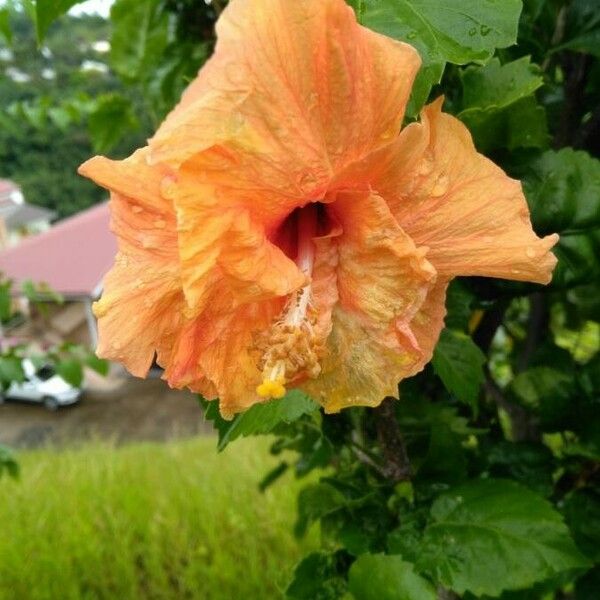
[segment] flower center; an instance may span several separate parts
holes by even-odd
[[[311,303],[312,283],[310,282],[290,296],[279,318],[257,342],[257,348],[263,353],[258,365],[263,375],[263,381],[255,390],[260,397],[279,399],[285,395],[287,383],[301,376],[317,377],[321,369],[318,359],[322,356],[323,348],[314,331],[317,318],[316,311]],[[319,207],[315,202],[299,210],[293,219],[294,231],[297,242],[297,254],[295,260],[299,268],[309,279],[312,275],[315,258],[315,249],[313,239],[317,234],[319,214]]]

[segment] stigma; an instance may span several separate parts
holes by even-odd
[[[259,396],[266,399],[279,399],[285,397],[287,383],[304,377],[315,378],[320,374],[321,369],[319,361],[323,354],[324,347],[315,333],[317,314],[312,303],[312,284],[311,279],[315,257],[315,249],[313,239],[317,233],[317,207],[312,203],[300,210],[297,221],[297,250],[296,263],[298,267],[307,277],[308,283],[290,296],[281,314],[268,331],[261,334],[255,344],[261,355],[258,366],[262,373],[262,383],[257,386],[256,391]]]

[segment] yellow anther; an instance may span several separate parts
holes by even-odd
[[[283,379],[276,380],[264,379],[262,383],[256,387],[256,391],[259,396],[263,398],[270,399],[280,399],[284,397],[286,393],[286,390]]]

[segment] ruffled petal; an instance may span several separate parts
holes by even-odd
[[[508,177],[499,167],[477,152],[467,129],[458,119],[441,112],[441,99],[424,108],[422,122],[409,125],[394,144],[363,162],[361,168],[372,169],[371,185],[385,198],[402,227],[419,246],[428,248],[427,256],[441,276],[448,279],[460,275],[476,275],[545,283],[549,282],[557,259],[548,251],[559,240],[556,234],[539,239],[531,228],[528,207],[519,182]]]
[[[179,220],[178,237],[182,283],[189,307],[196,312],[201,311],[211,296],[212,289],[218,282],[223,292],[231,296],[234,305],[284,296],[296,290],[305,283],[305,276],[298,268],[268,237],[263,223],[251,215],[249,211],[232,196],[231,189],[201,182],[203,178],[197,161],[191,160],[180,169],[177,180],[162,191],[174,200]],[[260,204],[261,198],[257,194],[254,201]]]
[[[377,406],[386,395],[397,395],[397,382],[415,371],[423,353],[412,345],[404,342],[398,330],[410,331],[410,323],[417,314],[435,281],[436,272],[398,225],[382,198],[367,192],[339,192],[330,207],[344,230],[338,241],[339,263],[337,270],[337,287],[340,300],[333,310],[331,333],[327,342],[327,354],[322,363],[322,374],[316,379],[305,382],[301,385],[324,406],[327,412],[335,412],[346,406],[357,405]]]
[[[179,275],[177,238],[173,208],[160,195],[160,185],[167,172],[146,165],[145,150],[137,152],[127,160],[118,162],[99,157],[92,159],[80,167],[79,172],[111,190],[111,227],[117,236],[119,251],[114,265],[105,279],[102,297],[93,307],[98,318],[99,335],[98,356],[122,362],[133,375],[145,376],[156,354],[161,365],[169,363],[172,347],[182,325],[184,304]]]
[[[431,359],[436,345],[444,325],[444,319],[446,315],[446,293],[448,286],[448,280],[438,279],[435,284],[429,291],[423,303],[410,322],[408,330],[402,323],[399,327],[399,333],[401,340],[419,352],[420,358],[415,364],[412,372],[405,376],[411,376],[422,370]]]
[[[225,296],[220,303],[217,297],[209,308],[197,319],[197,327],[203,332],[194,342],[199,345],[192,353],[198,357],[198,365],[201,371],[211,383],[214,390],[214,395],[207,395],[208,400],[218,397],[221,414],[227,419],[257,403],[265,401],[256,394],[256,386],[261,382],[261,373],[257,366],[259,358],[255,349],[256,336],[267,329],[283,308],[283,304],[280,300],[266,301],[248,304],[235,308],[226,306],[228,301]],[[194,383],[185,383],[195,390]],[[182,384],[180,379],[176,384]],[[206,385],[203,390],[206,395]]]
[[[303,201],[322,197],[336,171],[391,140],[399,130],[409,93],[420,62],[417,52],[412,47],[377,34],[358,25],[352,10],[343,0],[232,0],[217,24],[218,42],[214,55],[150,142],[152,159],[177,167],[202,152],[218,150],[228,160],[227,177],[234,180],[237,193],[266,188]]]

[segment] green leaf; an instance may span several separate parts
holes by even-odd
[[[486,464],[486,473],[495,478],[511,478],[544,496],[550,496],[553,491],[553,480],[554,462],[552,453],[546,446],[531,442],[522,442],[516,443],[503,440],[490,446],[481,448],[484,452]]]
[[[125,135],[137,126],[137,121],[133,113],[131,102],[126,98],[117,94],[107,94],[99,97],[96,109],[89,115],[88,126],[94,149],[98,153],[106,152],[112,149],[121,139]]]
[[[600,562],[600,493],[590,489],[572,491],[567,497],[562,507],[562,511],[566,521],[580,550],[588,557],[595,562]]]
[[[348,557],[342,550],[334,553],[314,552],[302,559],[295,569],[293,579],[286,591],[286,597],[298,600],[340,600],[347,588],[345,574],[347,570]]]
[[[459,594],[469,591],[476,595],[498,596],[502,591],[522,589],[555,576],[560,573],[586,569],[590,565],[576,547],[561,517],[548,502],[530,490],[513,482],[500,480],[481,480],[469,482],[439,497],[431,507],[432,520],[425,530],[421,553],[417,562],[417,569],[431,576],[435,581]]]
[[[110,363],[106,360],[98,358],[95,354],[88,354],[85,359],[85,364],[97,373],[103,376],[107,376],[109,371]]]
[[[12,31],[10,23],[10,12],[8,8],[0,8],[0,33],[5,39],[9,45],[12,43]]]
[[[56,364],[56,371],[66,382],[75,387],[80,387],[83,379],[83,372],[81,363],[75,359],[68,358],[60,361]]]
[[[1,444],[0,445],[0,479],[5,473],[14,479],[18,478],[20,470],[19,465],[14,456],[13,452],[7,447]]]
[[[469,336],[461,332],[448,329],[443,329],[440,339],[435,349],[432,363],[435,372],[440,378],[449,392],[453,394],[461,401],[469,405],[476,411],[479,389],[484,380],[483,364],[485,363],[485,356]]]
[[[566,49],[583,53],[588,53],[600,58],[600,14],[596,0],[573,0],[568,7],[567,17],[566,30],[563,36],[564,41],[557,47],[552,50],[555,51]]]
[[[598,258],[600,254],[600,228],[575,235],[562,235],[559,244],[552,249],[558,260],[558,263],[553,273],[552,288],[564,289],[595,281],[600,277],[600,262]]]
[[[539,416],[542,428],[546,431],[554,431],[564,429],[566,425],[565,420],[569,414],[575,383],[572,374],[545,366],[531,368],[516,376],[511,383],[510,392],[515,396],[519,403]]]
[[[377,554],[364,554],[357,559],[350,569],[349,574],[349,589],[356,600],[436,600],[437,596],[436,591],[432,584],[415,572],[412,564],[403,560],[400,556]]]
[[[22,367],[22,361],[19,357],[13,356],[0,356],[0,384],[7,388],[12,382],[20,382],[24,381],[24,373]]]
[[[281,461],[278,465],[269,471],[261,480],[258,485],[260,491],[263,492],[272,485],[281,477],[288,471],[289,465],[286,461]]]
[[[436,484],[443,483],[455,484],[461,481],[466,477],[467,467],[467,461],[462,443],[462,438],[451,430],[446,423],[433,423],[428,448],[423,462],[418,469],[417,476],[418,481],[430,481]]]
[[[558,151],[547,151],[529,164],[523,178],[523,186],[531,211],[532,221],[538,234],[557,232],[563,234],[577,232],[600,225],[600,160],[593,158],[585,152],[566,148]]]
[[[538,66],[531,64],[530,57],[523,57],[517,60],[501,65],[499,59],[494,58],[486,65],[482,67],[471,66],[461,72],[461,79],[463,91],[463,112],[474,109],[492,108],[499,109],[506,108],[523,98],[530,95],[544,83]]]
[[[156,66],[160,61],[168,43],[168,13],[162,9],[162,0],[117,0],[111,10],[111,23],[113,27],[110,58],[113,69],[123,78],[130,81],[144,81],[152,75]]]
[[[446,62],[465,64],[473,61],[484,62],[492,56],[496,48],[503,48],[516,43],[518,22],[521,9],[521,0],[443,0],[435,2],[431,0],[364,0],[362,8],[359,12],[361,20],[365,25],[381,33],[409,43],[419,51],[423,61],[423,66],[418,78],[409,114],[416,114],[427,97],[432,85],[439,82]]]
[[[238,415],[230,421],[223,419],[219,413],[218,402],[203,402],[205,409],[205,418],[213,422],[219,434],[218,448],[220,452],[234,439],[251,435],[269,434],[280,424],[294,422],[304,415],[314,413],[318,411],[319,406],[303,393],[298,390],[290,390],[282,400],[274,400],[255,405],[243,413]]]
[[[0,323],[7,321],[10,319],[12,313],[11,306],[12,302],[11,291],[12,287],[12,283],[10,280],[0,281]]]
[[[306,532],[310,524],[319,519],[346,506],[347,502],[343,494],[330,484],[323,482],[309,485],[303,488],[300,492],[298,498],[298,514],[297,521],[294,528],[294,532],[297,537],[302,537]]]
[[[458,116],[469,128],[479,149],[485,153],[500,147],[505,147],[512,150],[518,147],[532,147],[545,148],[549,139],[545,109],[536,102],[533,92],[543,84],[543,80],[536,65],[532,65],[528,56],[515,61],[501,65],[499,59],[492,59],[485,67],[471,67],[464,70],[461,75],[463,91],[463,109]]]
[[[472,305],[475,299],[474,294],[459,279],[455,279],[450,284],[448,288],[446,302],[447,314],[445,320],[446,327],[450,329],[466,332],[467,331],[472,312]]]
[[[71,7],[84,1],[85,0],[36,0],[35,7],[36,34],[38,43],[42,42],[51,24],[58,18],[67,12]]]

